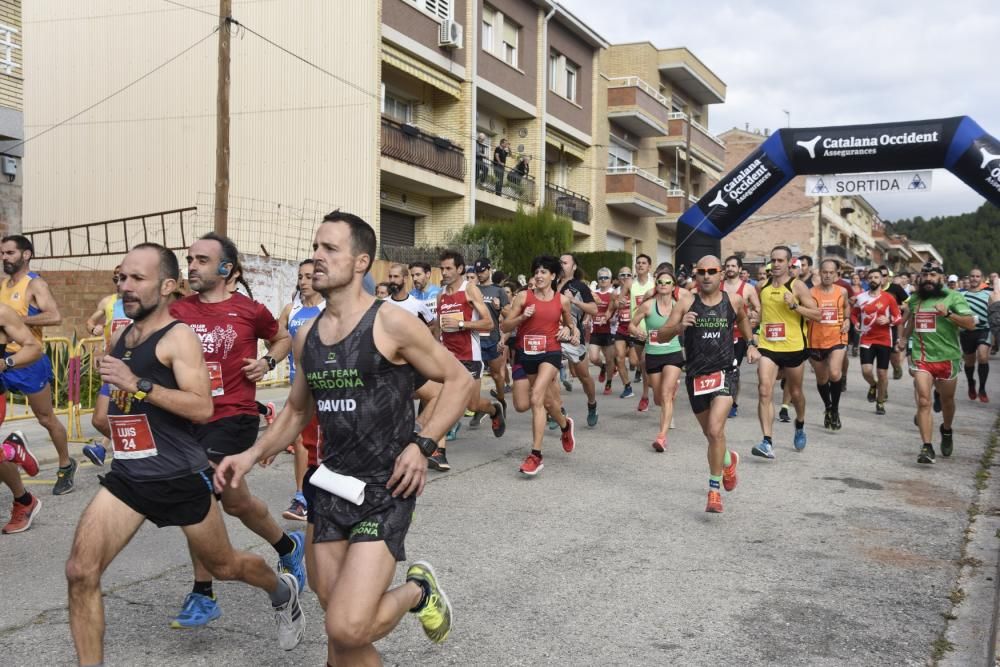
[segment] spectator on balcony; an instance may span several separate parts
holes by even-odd
[[[519,188],[523,180],[529,173],[530,169],[529,165],[530,161],[530,156],[526,154],[522,154],[519,158],[515,166],[511,171],[509,175],[509,179],[515,188]]]
[[[485,183],[489,169],[488,165],[489,159],[489,148],[485,133],[480,132],[477,136],[476,141],[476,178],[478,183]]]
[[[499,144],[494,151],[493,158],[493,164],[495,183],[495,194],[501,195],[505,178],[506,166],[506,161],[510,153],[509,144],[507,138],[502,138]]]

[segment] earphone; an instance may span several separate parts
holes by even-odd
[[[225,266],[229,265],[232,266],[233,262],[228,261],[224,259],[219,263],[217,271],[219,275],[227,279],[231,273],[232,269]]]

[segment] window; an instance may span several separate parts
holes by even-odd
[[[520,26],[512,22],[500,12],[494,8],[484,4],[482,14],[482,49],[500,58],[513,67],[518,67],[518,51]]]
[[[518,44],[518,27],[505,19],[503,26],[503,60],[513,67],[518,67],[518,62],[517,52]]]
[[[550,56],[548,77],[549,79],[549,89],[553,92],[560,93],[559,80],[560,66],[561,56],[556,52],[552,52]]]
[[[482,35],[481,40],[483,49],[488,52],[493,52],[494,36],[494,31],[495,11],[488,7],[484,6],[482,16]]]
[[[575,103],[577,99],[577,82],[579,70],[579,66],[569,60],[562,54],[554,50],[550,54],[548,78],[549,76],[549,90]]]
[[[608,168],[630,166],[634,164],[634,151],[613,141],[609,142],[608,151]]]
[[[577,81],[578,67],[569,61],[566,61],[565,70],[565,91],[564,96],[569,100],[575,102],[577,97]]]
[[[408,0],[423,11],[440,20],[444,20],[452,18],[452,0]]]
[[[383,88],[382,107],[381,111],[384,116],[400,123],[410,123],[412,116],[412,106],[410,101],[404,99],[398,95],[386,89],[383,83]]]

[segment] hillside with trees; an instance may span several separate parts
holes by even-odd
[[[963,275],[976,265],[987,273],[1000,270],[1000,209],[990,203],[985,203],[974,212],[959,215],[935,217],[927,219],[918,216],[912,219],[903,219],[891,224],[891,233],[904,234],[914,240],[932,243],[943,256],[946,272]]]

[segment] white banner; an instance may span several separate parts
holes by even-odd
[[[932,185],[932,171],[928,170],[914,171],[825,175],[811,175],[805,177],[805,195],[810,196],[832,196],[876,194],[898,192],[911,193],[930,192]]]

